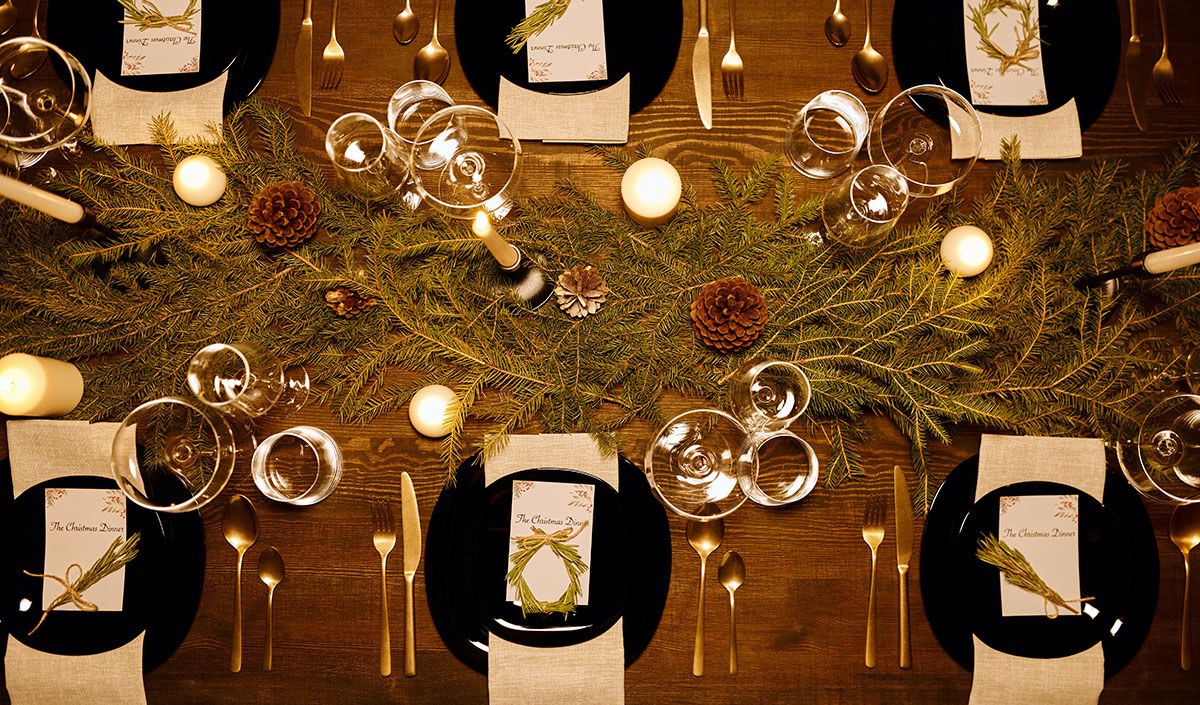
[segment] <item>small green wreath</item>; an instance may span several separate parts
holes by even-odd
[[[1001,75],[1011,67],[1018,66],[1027,70],[1033,70],[1023,62],[1039,57],[1039,48],[1038,29],[1032,18],[1032,0],[1027,0],[1023,3],[1018,0],[985,0],[971,10],[971,21],[980,40],[978,48],[989,57],[999,61]],[[1014,30],[1017,36],[1017,45],[1010,55],[991,38],[996,27],[989,28],[987,24],[987,16],[997,10],[1011,10],[1019,11],[1022,16],[1021,25]]]
[[[589,523],[585,522],[573,531],[568,527],[553,533],[547,533],[531,526],[532,535],[514,538],[518,548],[510,557],[513,566],[506,576],[506,582],[515,587],[521,604],[523,617],[531,613],[561,613],[565,616],[574,612],[583,589],[578,577],[588,569],[576,546],[567,542],[580,534]],[[541,601],[534,596],[523,576],[523,571],[536,553],[544,546],[548,546],[563,562],[569,578],[569,586],[557,600],[551,602]]]

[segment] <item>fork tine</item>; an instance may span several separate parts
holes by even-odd
[[[744,92],[743,73],[739,71],[735,76],[736,82],[736,97],[741,100],[744,96]]]

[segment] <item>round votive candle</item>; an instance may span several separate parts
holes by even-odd
[[[447,417],[447,411],[451,403],[457,399],[455,392],[444,385],[429,385],[418,390],[411,400],[409,407],[409,418],[415,429],[422,435],[433,438],[442,437],[450,433],[452,420]]]
[[[183,201],[195,206],[206,206],[216,202],[223,194],[227,185],[227,177],[214,160],[204,155],[192,155],[180,161],[173,174],[173,185],[176,192]]]
[[[502,237],[492,224],[486,212],[480,211],[476,215],[472,227],[473,231],[480,239],[503,269],[510,269],[516,266],[520,258],[519,251]]]
[[[948,232],[941,243],[940,254],[946,268],[961,277],[973,277],[984,271],[991,264],[994,254],[993,244],[987,233],[974,225],[957,226]]]
[[[681,179],[676,169],[668,162],[658,158],[651,157],[638,160],[626,170],[621,183],[621,194],[624,205],[631,218],[643,226],[652,227],[669,221],[677,211],[682,193]]]
[[[78,405],[83,393],[83,379],[78,369],[68,362],[20,353],[12,353],[0,359],[0,413],[15,416],[61,416],[70,412]]]

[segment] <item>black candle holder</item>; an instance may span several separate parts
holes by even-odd
[[[519,248],[510,244],[519,257],[511,267],[499,267],[504,289],[510,292],[518,299],[528,305],[531,310],[537,310],[554,296],[555,285],[541,266],[545,261],[534,261],[526,256]]]

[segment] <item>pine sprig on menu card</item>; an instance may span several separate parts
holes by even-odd
[[[1006,582],[1026,591],[1042,597],[1047,603],[1047,617],[1054,619],[1059,615],[1059,609],[1064,609],[1073,614],[1079,614],[1079,610],[1072,606],[1069,602],[1084,602],[1093,598],[1068,601],[1046,583],[1019,550],[1013,548],[992,534],[983,534],[979,540],[975,558],[998,568],[1002,573]]]
[[[77,564],[72,564],[63,577],[22,571],[27,575],[55,580],[64,586],[64,592],[53,600],[43,612],[41,618],[28,634],[33,634],[42,624],[51,611],[69,602],[74,602],[86,611],[96,611],[96,606],[83,599],[83,593],[104,578],[120,569],[136,558],[141,533],[134,533],[127,539],[117,538],[89,569],[84,570]],[[80,569],[80,576],[72,581],[70,577],[70,568]]]
[[[506,38],[505,42],[512,50],[514,54],[518,53],[532,37],[546,30],[566,12],[572,0],[549,0],[537,5],[534,11],[517,23]]]
[[[1014,66],[1032,70],[1024,62],[1039,57],[1038,40],[1038,27],[1032,19],[1032,0],[1027,0],[1023,3],[1016,0],[984,0],[980,4],[971,9],[970,19],[979,38],[978,48],[989,57],[999,61],[1001,75]],[[991,36],[997,27],[988,27],[987,16],[997,10],[1014,10],[1022,14],[1021,27],[1016,31],[1017,42],[1012,54],[1006,51]]]

